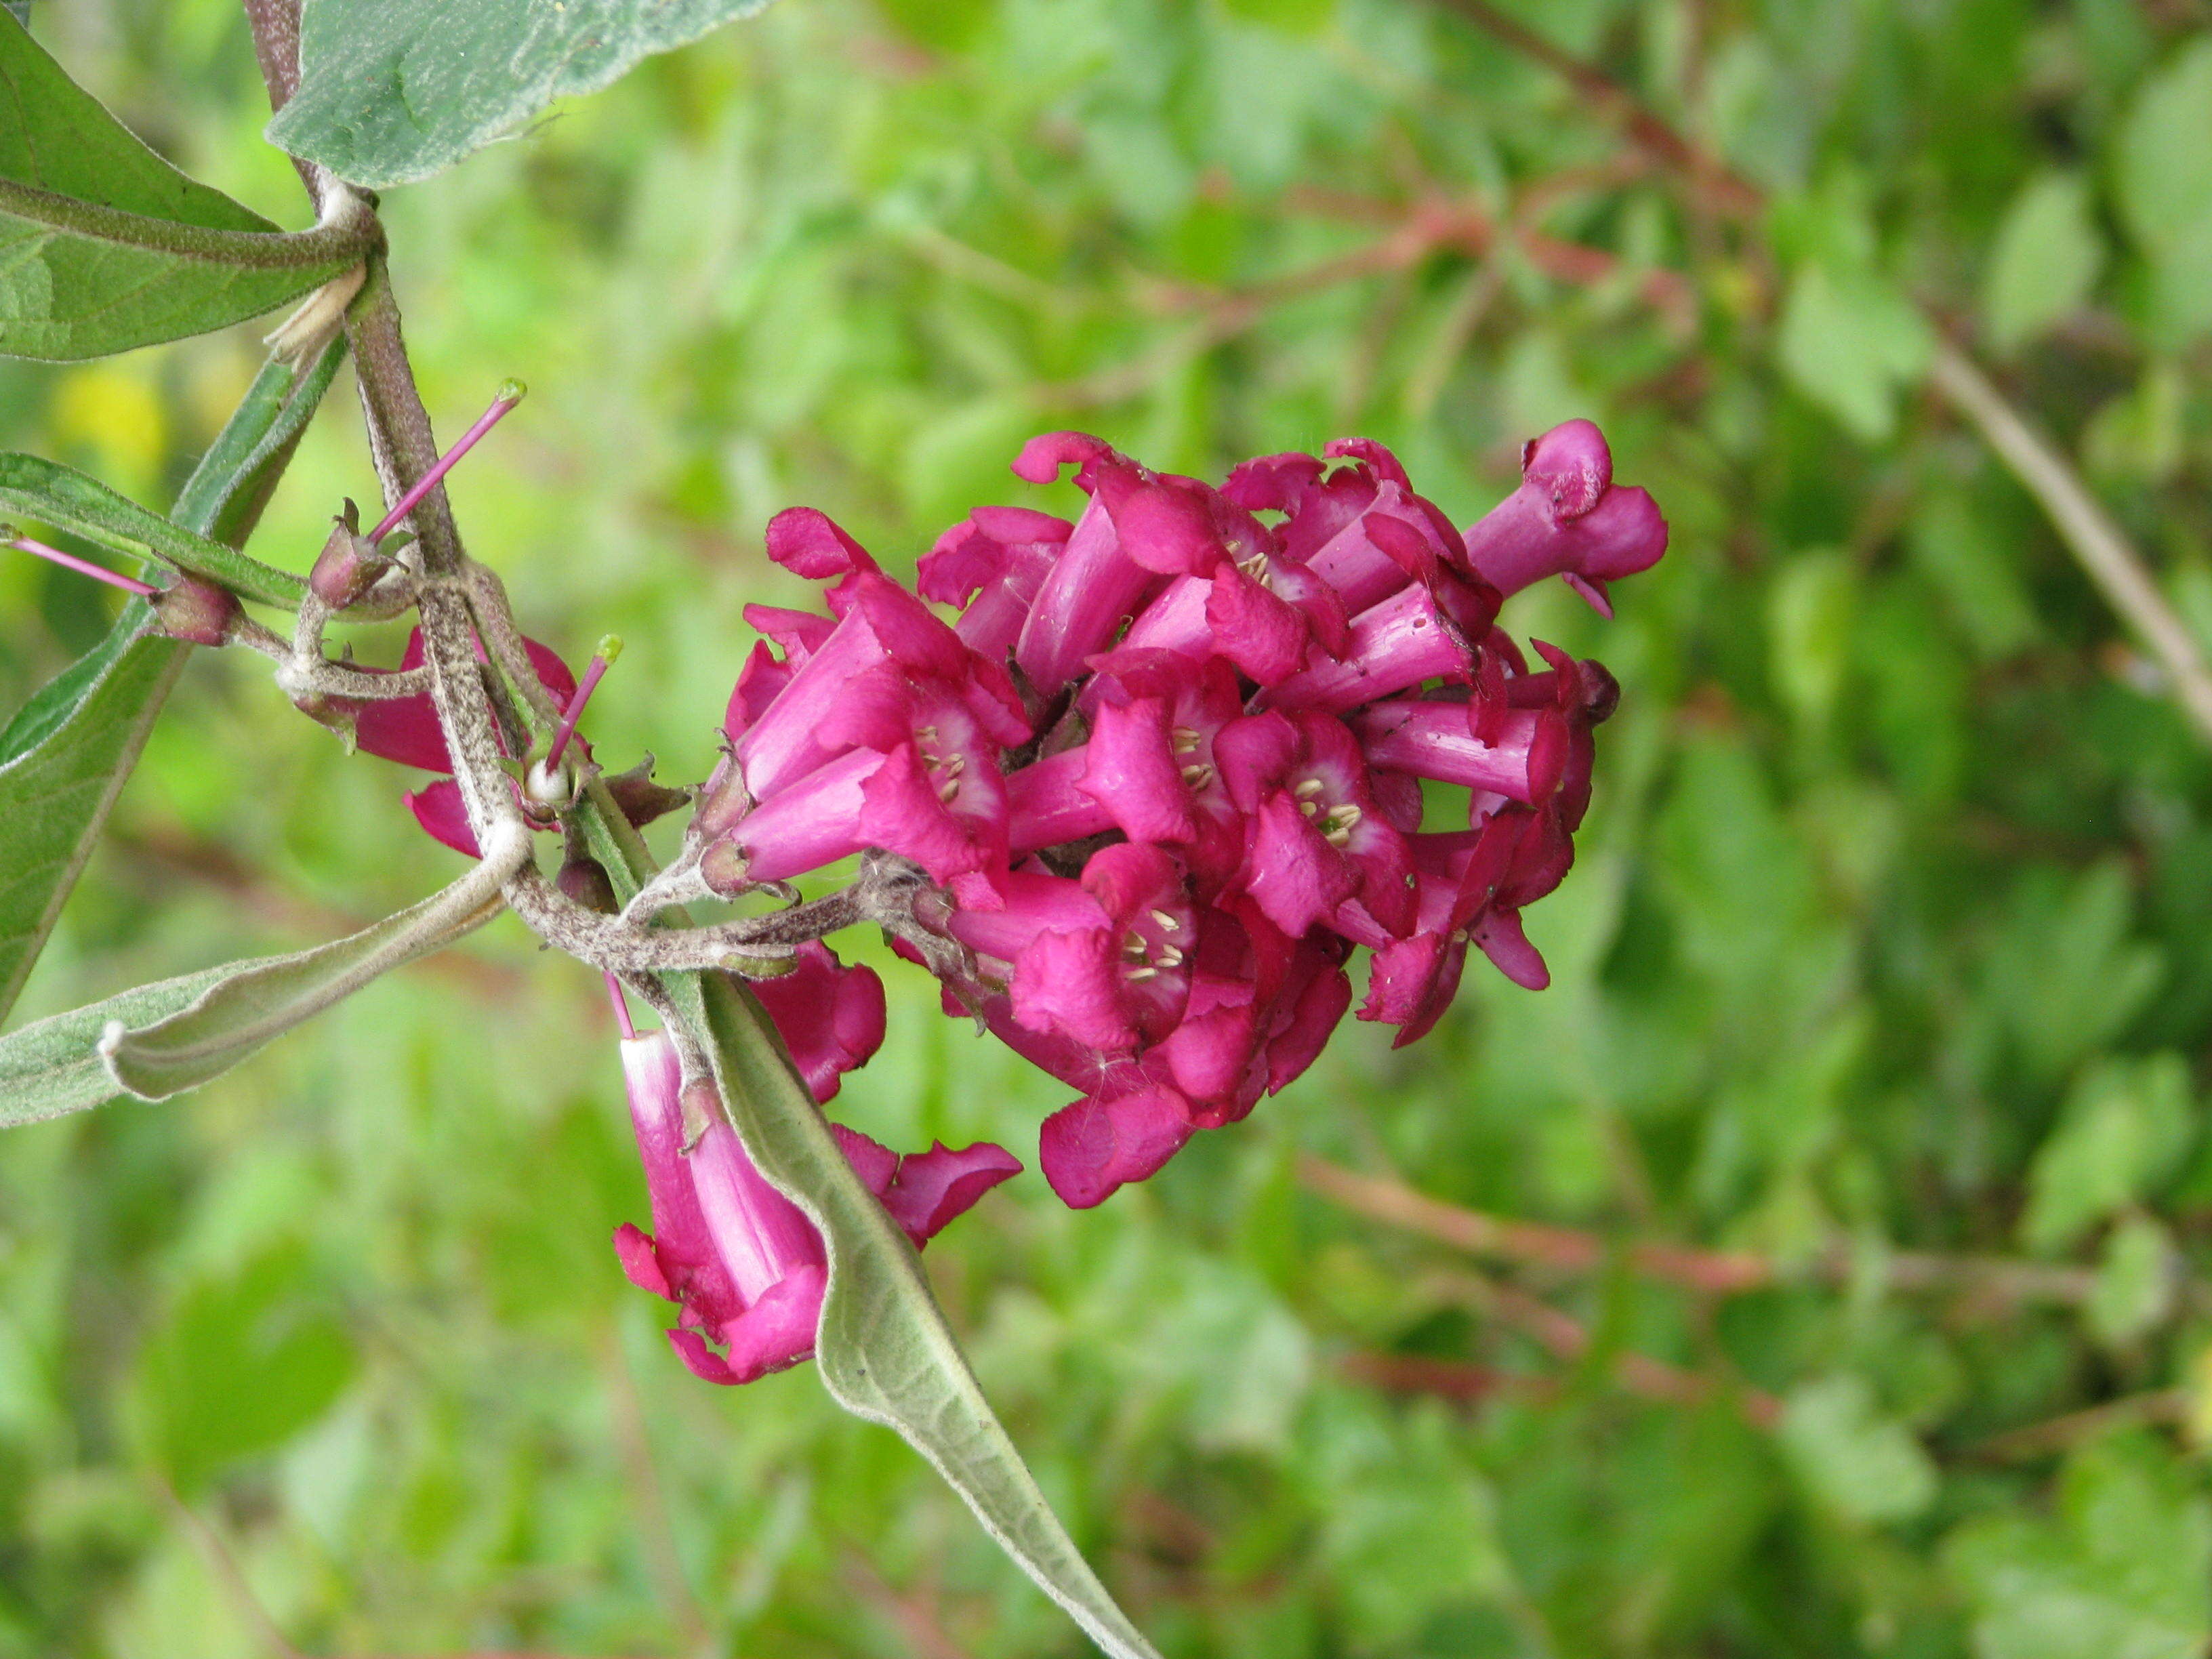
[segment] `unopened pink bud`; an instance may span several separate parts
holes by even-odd
[[[178,581],[150,599],[160,631],[169,637],[204,646],[219,647],[227,642],[230,628],[240,612],[235,596],[188,577],[180,577]]]
[[[348,499],[344,513],[333,518],[333,528],[309,575],[309,586],[317,597],[333,611],[342,611],[358,602],[380,578],[393,568],[393,561],[378,555],[374,543],[358,532],[356,505]]]

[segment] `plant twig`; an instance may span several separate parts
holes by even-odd
[[[1423,1287],[1443,1298],[1524,1332],[1559,1359],[1577,1364],[1589,1354],[1593,1340],[1587,1328],[1571,1316],[1528,1293],[1474,1272],[1458,1271],[1429,1275]],[[1733,1396],[1744,1417],[1756,1427],[1771,1430],[1781,1420],[1782,1402],[1763,1389],[1693,1371],[1638,1352],[1621,1349],[1612,1355],[1612,1376],[1618,1386],[1638,1396],[1666,1403],[1698,1405],[1719,1397]]]
[[[2063,1452],[2075,1444],[2114,1428],[2143,1424],[2181,1422],[2188,1418],[2194,1401],[2187,1389],[2173,1388],[2126,1395],[1994,1436],[1966,1448],[1963,1455],[1982,1462],[2023,1461]]]
[[[287,1638],[268,1612],[216,1528],[185,1504],[166,1475],[156,1474],[151,1482],[165,1506],[189,1534],[203,1557],[229,1594],[242,1617],[278,1659],[307,1659]]]
[[[1297,1158],[1297,1177],[1310,1190],[1355,1212],[1479,1256],[1510,1261],[1571,1274],[1589,1274],[1618,1260],[1646,1277],[1706,1295],[1724,1296],[1805,1282],[1842,1283],[1860,1266],[1847,1249],[1835,1248],[1798,1267],[1753,1254],[1649,1243],[1620,1243],[1593,1232],[1493,1216],[1428,1196],[1395,1179],[1363,1175],[1309,1153]],[[1958,1291],[2000,1309],[2033,1302],[2077,1306],[2090,1296],[2096,1277],[2089,1269],[1988,1258],[1899,1251],[1880,1261],[1887,1282],[1898,1289]]]
[[[2021,416],[1930,318],[1936,342],[1929,377],[1938,392],[1963,415],[2049,517],[2061,540],[2110,603],[2156,655],[2187,715],[2208,740],[2212,740],[2212,672],[2204,651],[2161,593],[2139,551],[2094,500],[2067,459]],[[1752,219],[1765,210],[1765,193],[1658,115],[1646,101],[1598,66],[1577,58],[1484,0],[1437,0],[1498,40],[1558,74],[1620,124],[1629,140],[1657,164],[1684,175],[1708,206],[1735,216]]]
[[[2005,399],[1966,355],[1948,341],[1939,338],[1930,364],[1930,382],[1960,411],[2043,508],[2063,542],[2113,608],[2137,632],[2155,655],[2187,714],[2207,739],[2212,739],[2212,669],[2201,646],[2167,602],[2124,532],[2093,496],[2057,448]]]
[[[1683,136],[1638,95],[1604,70],[1565,52],[1543,35],[1483,0],[1440,0],[1440,3],[1508,46],[1557,73],[1585,98],[1618,119],[1637,145],[1662,165],[1687,174],[1715,205],[1740,216],[1754,216],[1764,209],[1761,191]]]

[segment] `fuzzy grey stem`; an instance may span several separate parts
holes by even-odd
[[[538,724],[556,725],[563,713],[541,684],[526,651],[524,636],[514,621],[504,584],[495,571],[471,559],[462,567],[462,578],[471,611],[488,652],[514,694],[526,704],[526,714],[535,714]]]
[[[425,658],[433,698],[447,741],[471,828],[481,844],[493,825],[522,821],[507,775],[503,769],[494,714],[475,655],[474,639],[465,604],[458,593],[439,585],[427,586],[418,597]]]

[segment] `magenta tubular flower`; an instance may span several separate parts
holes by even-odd
[[[1523,483],[1511,495],[1465,532],[1468,561],[1480,576],[1507,596],[1554,574],[1562,576],[1602,615],[1611,617],[1607,582],[1646,569],[1662,556],[1668,541],[1666,523],[1647,491],[1613,487],[1610,451],[1598,428],[1588,421],[1570,421],[1531,441],[1523,447]]]
[[[1218,732],[1242,714],[1243,701],[1232,666],[1221,657],[1195,661],[1176,652],[1127,648],[1094,661],[1091,741],[1013,773],[1009,780],[1011,849],[1018,854],[1117,830],[1132,840],[1172,847],[1207,891],[1227,878],[1242,857],[1243,821],[1222,781],[1212,748]]]
[[[1004,663],[1011,654],[1039,591],[1063,552],[1075,528],[1066,520],[1030,509],[986,506],[945,532],[919,563],[917,589],[927,599],[963,609],[955,631],[969,647],[994,663]]]
[[[1355,947],[1373,952],[1363,1018],[1395,1023],[1412,1042],[1442,1016],[1474,945],[1516,983],[1539,988],[1549,975],[1520,918],[1565,875],[1592,782],[1595,731],[1620,692],[1605,670],[1537,641],[1533,659],[1497,623],[1505,594],[1557,574],[1604,610],[1607,582],[1649,566],[1663,551],[1666,527],[1644,491],[1615,486],[1604,441],[1585,422],[1569,422],[1528,445],[1515,495],[1462,535],[1383,447],[1361,439],[1243,463],[1220,487],[1147,470],[1091,435],[1051,433],[1026,445],[1013,470],[1040,483],[1072,465],[1089,502],[1075,524],[1020,507],[980,507],[944,534],[921,563],[922,593],[960,613],[947,628],[820,514],[779,518],[770,550],[790,568],[829,580],[831,614],[749,612],[781,649],[755,648],[726,718],[732,754],[708,790],[694,829],[717,844],[702,870],[720,890],[791,876],[867,848],[903,854],[940,884],[931,921],[969,953],[957,969],[936,955],[950,1012],[965,1012],[1079,1095],[1043,1124],[1040,1160],[1055,1193],[1080,1207],[1154,1171],[1196,1132],[1236,1121],[1309,1067],[1353,1000],[1346,964]]]
[[[1572,738],[1567,722],[1553,709],[1508,709],[1494,742],[1483,742],[1472,732],[1472,709],[1468,704],[1409,699],[1377,703],[1360,711],[1350,722],[1358,737],[1368,763],[1534,804],[1557,791],[1566,769]]]
[[[1005,864],[1007,805],[1001,753],[1029,736],[1029,726],[1006,670],[969,647],[915,596],[878,572],[866,554],[824,516],[785,514],[771,523],[770,550],[803,574],[844,576],[830,597],[836,621],[786,612],[755,619],[778,628],[786,652],[781,661],[757,648],[734,690],[725,722],[732,755],[706,790],[697,830],[723,850],[702,863],[708,879],[724,890],[787,878],[872,846],[909,856],[940,881]]]
[[[834,952],[817,940],[799,946],[796,968],[788,975],[753,981],[750,987],[770,1016],[807,1085],[818,1102],[825,1104],[838,1093],[842,1074],[865,1064],[882,1045],[887,1025],[885,994],[880,977],[866,964],[842,965]]]
[[[617,1259],[632,1283],[683,1307],[670,1342],[688,1368],[706,1381],[736,1385],[788,1367],[811,1355],[827,1279],[826,1254],[813,1224],[755,1169],[714,1102],[696,1144],[684,1152],[684,1086],[675,1048],[664,1031],[623,1041],[622,1055],[630,1108],[647,1176],[653,1229],[651,1237],[626,1223],[613,1236]],[[836,1125],[848,1161],[918,1248],[990,1188],[1022,1168],[1004,1149],[986,1142],[956,1152],[941,1146],[902,1158],[865,1136]]]
[[[1269,706],[1340,713],[1434,678],[1471,680],[1476,668],[1477,649],[1496,618],[1498,601],[1495,590],[1442,569],[1431,580],[1412,582],[1352,618],[1344,653],[1306,670],[1267,694]]]
[[[1195,915],[1178,860],[1158,848],[1127,842],[1093,854],[1079,880],[1015,872],[996,883],[997,908],[957,908],[950,923],[953,935],[986,960],[993,976],[1008,985],[1012,1018],[1029,1031],[1060,1035],[1100,1056],[1124,1054],[1166,1035],[1180,1018],[1189,986],[1186,958],[1197,946]]]
[[[1357,740],[1340,722],[1306,709],[1291,714],[1272,710],[1236,721],[1222,731],[1214,745],[1229,794],[1250,823],[1244,862],[1237,882],[1269,921],[1293,939],[1325,923],[1366,943],[1402,935],[1413,923],[1413,864],[1404,834],[1390,822],[1375,793]]]
[[[1159,573],[1137,562],[1124,548],[1109,501],[1141,486],[1149,476],[1100,440],[1080,433],[1055,433],[1030,441],[1012,465],[1017,475],[1033,483],[1051,483],[1063,464],[1076,464],[1075,483],[1091,498],[1028,609],[1014,648],[1014,659],[1037,694],[1050,697],[1075,677],[1085,659],[1107,642],[1145,597],[1161,583]]]

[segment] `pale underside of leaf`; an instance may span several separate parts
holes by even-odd
[[[119,1091],[96,1049],[99,1038],[109,1022],[120,1021],[128,1025],[151,1024],[185,1008],[228,975],[258,963],[237,963],[207,969],[127,991],[106,1000],[33,1023],[0,1038],[0,1127],[14,1127],[99,1106],[116,1097]]]
[[[255,961],[227,973],[188,1006],[151,1024],[135,1027],[122,1020],[110,1021],[98,1039],[99,1052],[117,1089],[143,1100],[159,1101],[199,1086],[242,1061],[270,1041],[356,992],[386,971],[462,938],[504,908],[499,888],[528,854],[526,830],[514,829],[512,846],[481,861],[459,881],[434,896],[346,938],[285,957]]]
[[[767,0],[386,0],[368,6],[341,0],[307,0],[301,27],[301,84],[266,130],[270,141],[293,155],[320,162],[343,179],[374,189],[428,178],[525,122],[554,100],[601,89],[646,56],[673,50],[725,23],[762,10]]]

